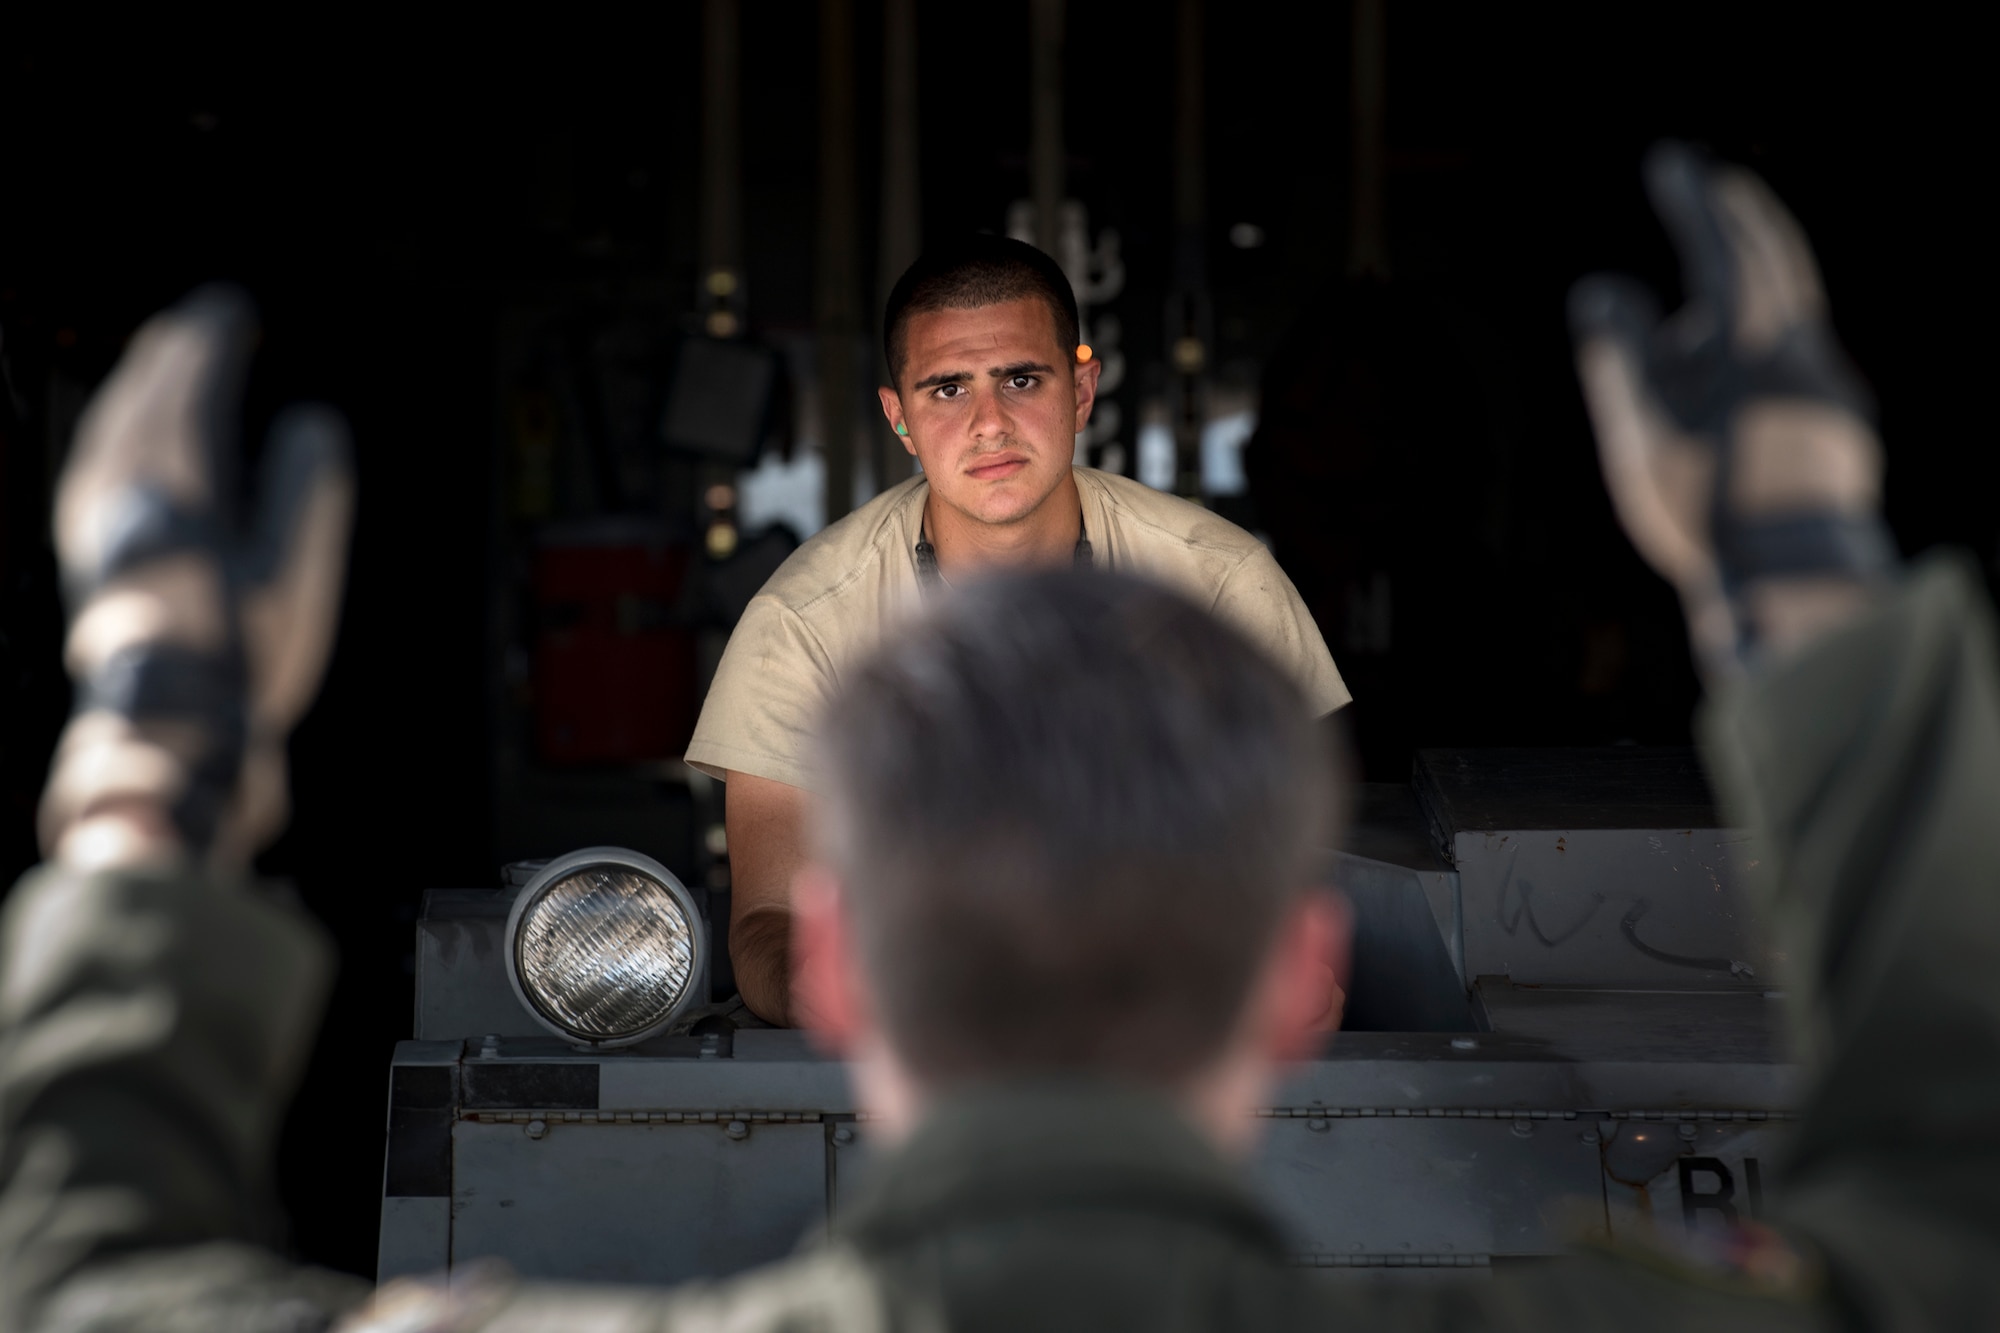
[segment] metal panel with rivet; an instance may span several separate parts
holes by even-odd
[[[1329,865],[1356,905],[1358,956],[1348,1011],[1354,1022],[1319,1058],[1300,1063],[1266,1108],[1252,1179],[1292,1234],[1296,1261],[1332,1276],[1460,1280],[1500,1262],[1556,1253],[1577,1234],[1624,1234],[1635,1226],[1692,1237],[1733,1217],[1754,1217],[1785,1140],[1797,1079],[1785,1049],[1783,1001],[1742,913],[1748,850],[1714,819],[1685,752],[1425,753],[1412,786],[1361,788],[1355,824]],[[800,1033],[764,1028],[726,997],[712,1004],[698,982],[706,941],[694,899],[611,876],[565,898],[632,919],[639,897],[674,918],[637,931],[657,955],[621,961],[632,986],[664,988],[653,1002],[613,991],[563,992],[615,973],[583,965],[556,922],[546,924],[527,979],[507,972],[520,899],[609,857],[626,871],[655,864],[599,848],[519,872],[501,890],[432,893],[419,926],[417,1040],[401,1044],[392,1070],[381,1267],[383,1277],[496,1256],[537,1278],[659,1282],[726,1274],[783,1257],[859,1188],[876,1145],[841,1066],[817,1055]],[[1519,944],[1529,898],[1538,912],[1600,901],[1599,922],[1552,946]],[[1490,840],[1532,825],[1547,854],[1488,855]],[[1674,838],[1727,853],[1708,858],[1662,854]],[[1618,923],[1648,899],[1638,948]],[[1498,913],[1507,892],[1522,910],[1511,937]]]

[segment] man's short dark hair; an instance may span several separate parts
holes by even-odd
[[[1174,592],[1128,575],[1066,572],[994,577],[955,592],[852,672],[823,715],[820,762],[828,781],[824,850],[845,885],[858,948],[889,1042],[916,1075],[938,1087],[1009,1074],[1078,1070],[1165,1083],[1194,1072],[1223,1051],[1289,901],[1317,879],[1320,836],[1331,831],[1332,784],[1322,743],[1295,684],[1235,630]]]
[[[893,384],[899,384],[907,356],[907,326],[911,315],[947,309],[969,309],[1031,297],[1041,298],[1051,309],[1058,348],[1068,354],[1079,344],[1080,317],[1074,293],[1059,264],[1038,248],[1003,236],[982,233],[965,235],[926,250],[898,280],[887,301],[884,320],[884,349]]]

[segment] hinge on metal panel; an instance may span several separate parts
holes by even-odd
[[[1460,1254],[1456,1253],[1428,1254],[1403,1253],[1391,1254],[1362,1253],[1330,1254],[1307,1253],[1287,1255],[1287,1262],[1294,1267],[1328,1268],[1483,1268],[1491,1266],[1491,1256],[1486,1254]]]
[[[1683,1110],[1600,1110],[1586,1112],[1598,1118],[1614,1120],[1752,1122],[1789,1121],[1798,1119],[1798,1112],[1779,1110],[1709,1109]]]
[[[1515,1120],[1576,1119],[1579,1113],[1575,1110],[1468,1108],[1449,1108],[1443,1107],[1413,1108],[1333,1107],[1296,1107],[1259,1108],[1253,1113],[1259,1118],[1294,1118],[1317,1119],[1348,1118],[1438,1118]]]
[[[792,1123],[819,1123],[823,1117],[821,1112],[741,1110],[711,1111],[627,1110],[559,1110],[510,1109],[506,1110],[461,1110],[458,1118],[479,1123],[504,1124],[525,1124],[538,1120],[547,1123],[620,1124],[668,1124],[744,1122],[754,1124]]]
[[[1598,1119],[1628,1119],[1666,1121],[1764,1122],[1796,1120],[1797,1112],[1759,1109],[1640,1110],[1481,1108],[1430,1107],[1426,1108],[1324,1107],[1323,1106],[1257,1108],[1253,1114],[1260,1118],[1332,1119],[1337,1118],[1432,1118],[1514,1120],[1576,1119],[1580,1116]]]

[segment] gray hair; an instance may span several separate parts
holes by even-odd
[[[1289,901],[1315,879],[1318,840],[1330,827],[1334,795],[1327,757],[1296,685],[1237,631],[1169,589],[1126,575],[1065,572],[993,577],[954,592],[851,672],[829,704],[819,736],[828,791],[822,849],[845,885],[859,950],[888,1041],[915,1075],[938,1087],[1005,1074],[1079,1069],[1158,1082],[1189,1075],[1222,1052]]]

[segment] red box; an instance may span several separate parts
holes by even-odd
[[[533,578],[537,626],[534,656],[534,726],[537,749],[542,761],[560,766],[667,759],[681,756],[692,733],[698,704],[696,636],[679,611],[693,554],[687,545],[635,537],[628,531],[614,530],[598,533],[568,533],[546,539],[537,551]]]

